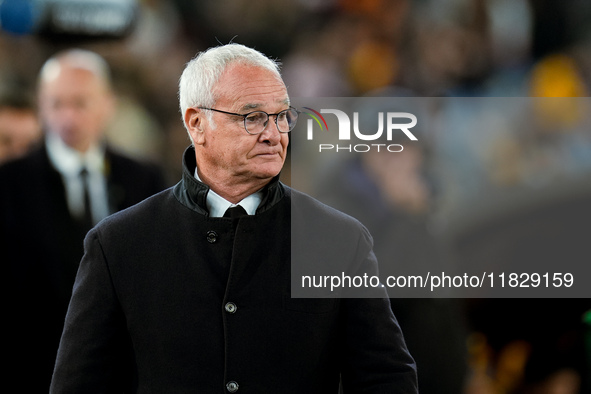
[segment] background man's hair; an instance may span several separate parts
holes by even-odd
[[[180,78],[179,85],[179,100],[181,115],[183,117],[187,109],[194,106],[213,107],[216,100],[214,88],[220,77],[228,65],[233,64],[244,64],[264,68],[274,73],[280,78],[280,63],[267,57],[259,51],[240,44],[232,43],[225,45],[211,48],[198,54],[195,58],[188,62]]]
[[[106,60],[99,55],[91,51],[80,49],[69,49],[55,54],[45,62],[40,71],[38,83],[40,84],[57,76],[62,66],[67,66],[73,68],[87,70],[103,81],[108,89],[112,88],[111,70]]]

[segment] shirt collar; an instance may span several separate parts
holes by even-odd
[[[196,166],[196,159],[194,147],[190,144],[182,155],[182,171],[181,180],[173,187],[172,192],[177,201],[187,208],[202,215],[209,216],[209,212],[207,208],[206,197],[210,189],[209,187],[195,178],[194,174]],[[265,212],[273,207],[281,201],[286,194],[289,188],[280,182],[280,176],[278,173],[261,191],[262,195],[262,199],[256,211],[256,215]]]
[[[46,135],[46,145],[49,158],[54,167],[61,173],[65,175],[78,175],[82,168],[86,167],[89,172],[93,172],[104,173],[104,147],[97,145],[92,146],[87,152],[82,153],[68,146],[57,136],[50,132]]]
[[[206,204],[210,217],[222,217],[228,208],[238,205],[242,206],[244,208],[248,215],[254,215],[262,200],[263,195],[262,190],[260,190],[246,197],[237,204],[233,204],[222,197],[209,188],[206,199]],[[198,181],[202,182],[198,175],[197,168],[195,168],[194,175]]]

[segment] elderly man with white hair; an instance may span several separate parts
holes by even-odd
[[[291,265],[300,260],[311,266],[321,266],[327,253],[348,267],[364,267],[370,274],[376,265],[369,234],[359,222],[282,184],[278,178],[287,155],[288,134],[296,124],[298,112],[292,107],[276,63],[254,50],[238,44],[227,44],[201,53],[186,66],[180,81],[180,103],[184,123],[193,143],[183,156],[184,168],[181,181],[174,187],[104,221],[89,233],[65,324],[50,392],[55,393],[94,393],[117,392],[142,393],[338,393],[340,382],[345,393],[416,393],[416,370],[385,294],[375,298],[291,298]]]

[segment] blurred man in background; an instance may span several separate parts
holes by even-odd
[[[115,110],[115,100],[110,81],[109,68],[104,59],[92,52],[80,50],[69,50],[58,54],[48,60],[41,70],[38,89],[39,109],[45,136],[43,146],[26,156],[0,167],[0,219],[0,254],[8,270],[5,300],[8,300],[10,342],[8,346],[9,374],[15,386],[28,392],[47,392],[65,315],[78,265],[83,253],[82,242],[88,229],[108,215],[130,206],[163,189],[165,185],[159,170],[154,166],[137,162],[113,152],[105,143],[103,133]]]

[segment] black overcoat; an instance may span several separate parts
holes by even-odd
[[[209,217],[204,206],[208,188],[193,177],[195,165],[194,150],[186,151],[183,179],[176,186],[106,219],[89,233],[85,241],[85,254],[78,273],[60,347],[52,384],[52,393],[128,392],[133,393],[337,393],[341,374],[345,393],[416,393],[416,370],[386,298],[360,299],[343,298],[315,299],[291,298],[290,289],[293,232],[304,233],[296,242],[306,244],[309,250],[328,250],[333,256],[370,269],[375,265],[369,235],[359,222],[283,185],[276,179],[269,184],[256,215],[242,217],[238,221]],[[318,257],[312,264],[324,264]]]

